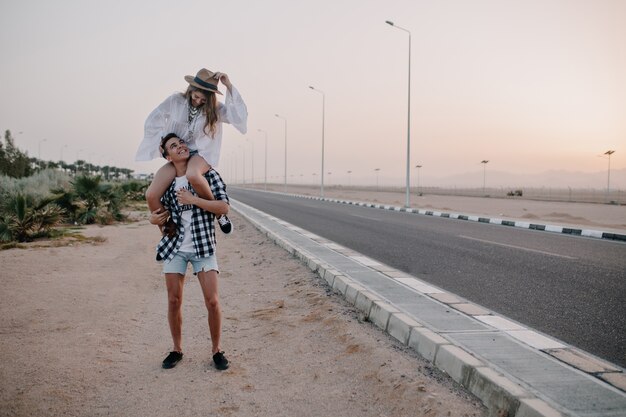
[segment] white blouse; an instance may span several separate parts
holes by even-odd
[[[169,133],[174,133],[180,138],[185,140],[191,150],[195,150],[212,166],[217,166],[220,155],[222,139],[222,123],[229,123],[244,135],[247,130],[247,108],[241,96],[233,85],[231,93],[227,88],[224,105],[218,101],[218,118],[214,135],[208,135],[203,131],[207,116],[202,112],[198,113],[191,123],[188,122],[189,108],[188,102],[183,93],[174,93],[149,114],[144,126],[144,137],[136,153],[135,161],[148,161],[162,157],[159,150],[160,139]]]

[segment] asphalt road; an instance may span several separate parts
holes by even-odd
[[[492,310],[626,368],[626,244],[590,238],[578,237],[451,219],[412,214],[305,199],[255,191],[229,188],[230,197],[431,283]]]

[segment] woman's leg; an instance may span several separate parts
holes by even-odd
[[[215,200],[207,180],[204,175],[211,167],[200,155],[195,155],[189,158],[186,172],[186,176],[189,182],[199,196],[208,200]]]
[[[176,170],[172,163],[168,163],[161,167],[156,173],[152,181],[145,194],[150,213],[160,208],[164,209],[160,201],[161,198],[173,181],[176,176]]]

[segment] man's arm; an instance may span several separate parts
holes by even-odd
[[[193,194],[187,189],[181,189],[177,191],[177,196],[179,203],[184,204],[191,204],[196,206],[204,210],[212,213],[216,215],[223,215],[228,213],[229,209],[229,204],[224,200],[207,200]]]

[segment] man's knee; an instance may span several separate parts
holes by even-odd
[[[182,306],[182,297],[179,295],[175,294],[172,294],[168,295],[168,306],[171,311],[175,311],[180,309]]]
[[[209,297],[205,297],[205,303],[207,308],[210,312],[213,311],[218,311],[220,307],[220,305],[219,300],[217,296],[211,296]]]

